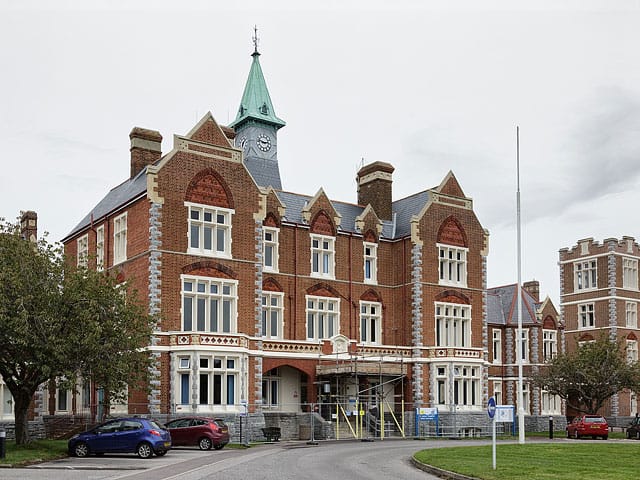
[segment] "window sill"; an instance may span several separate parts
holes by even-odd
[[[232,255],[224,252],[219,253],[217,252],[212,252],[201,250],[193,249],[189,248],[186,253],[193,255],[206,257],[210,258],[233,259]]]

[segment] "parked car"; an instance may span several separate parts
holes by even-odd
[[[171,434],[172,441],[174,446],[182,445],[185,446],[197,445],[201,450],[217,449],[222,449],[229,441],[229,432],[228,427],[222,419],[215,419],[203,417],[182,417],[170,421],[165,425]]]
[[[627,427],[626,432],[626,437],[630,439],[634,438],[635,439],[640,439],[640,417],[636,416],[630,425]]]
[[[599,415],[590,415],[582,414],[575,417],[567,426],[567,437],[578,439],[584,436],[590,436],[594,439],[600,437],[604,440],[608,439],[609,428],[606,419]]]
[[[73,436],[68,442],[69,453],[78,457],[85,457],[90,454],[117,453],[135,453],[142,458],[150,458],[154,453],[159,456],[165,455],[172,446],[172,442],[170,434],[162,425],[151,419],[135,417],[131,418],[122,418],[111,420],[85,432]]]

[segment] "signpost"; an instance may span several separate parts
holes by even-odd
[[[488,401],[487,413],[492,423],[492,464],[494,471],[496,468],[496,421],[495,417],[496,409],[496,403],[494,397],[490,397]]]

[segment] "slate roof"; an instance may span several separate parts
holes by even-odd
[[[76,225],[63,241],[91,224],[91,220],[96,221],[141,195],[147,192],[146,165],[134,178],[130,179],[115,187]]]
[[[281,180],[277,161],[255,157],[247,157],[243,160],[245,165],[258,185],[265,187],[271,186],[275,189],[278,190],[282,189]]]
[[[259,185],[273,185],[277,195],[286,208],[286,221],[303,225],[302,211],[306,204],[312,197],[308,195],[293,193],[280,190],[280,178],[273,173],[278,171],[277,162],[263,159],[254,159],[254,161],[246,161],[247,168],[253,177]],[[79,222],[63,240],[74,235],[90,225],[92,218],[96,222],[106,215],[116,210],[137,197],[146,193],[146,166],[139,174],[114,188]],[[429,198],[429,191],[424,191],[396,201],[392,203],[392,210],[396,221],[383,221],[382,238],[391,239],[397,239],[410,235],[410,220],[412,216],[420,213]],[[339,231],[356,233],[355,220],[364,211],[365,207],[351,203],[331,200],[332,205],[342,217]]]
[[[518,324],[517,307],[517,284],[491,288],[487,289],[487,318],[489,324],[510,325],[514,326]],[[539,324],[534,314],[540,305],[531,295],[527,290],[521,288],[522,300],[522,325],[528,325]]]

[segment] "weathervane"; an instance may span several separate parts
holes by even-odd
[[[259,40],[257,34],[257,25],[254,25],[254,35],[252,38],[254,46],[254,52],[255,54],[259,54],[258,50],[258,46]]]

